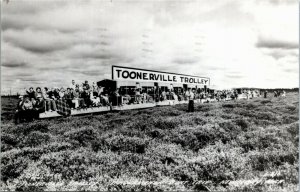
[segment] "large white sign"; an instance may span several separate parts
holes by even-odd
[[[185,75],[172,73],[160,72],[156,71],[146,70],[131,68],[115,66],[113,66],[112,69],[112,79],[115,80],[133,81],[140,82],[144,81],[147,82],[155,82],[176,83],[188,84],[203,85],[209,85],[210,83],[210,79],[206,77],[202,77]]]

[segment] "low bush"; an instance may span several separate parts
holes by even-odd
[[[53,177],[53,173],[52,175],[50,171],[45,165],[41,165],[37,163],[33,163],[25,169],[18,179],[19,182],[17,183],[16,187],[16,191],[44,191],[46,188],[47,183],[51,181]]]
[[[164,139],[172,143],[174,143],[183,147],[184,148],[188,148],[193,150],[197,150],[195,149],[199,148],[199,143],[197,137],[190,131],[175,131],[171,133],[166,137]]]
[[[133,191],[131,192],[138,191],[147,191],[160,192],[165,191],[159,186],[153,185],[152,183],[146,184],[148,185],[139,184],[133,185],[135,184],[127,184],[119,183],[117,184],[113,183],[108,186],[108,191]]]
[[[146,117],[144,118],[137,118],[132,122],[131,123],[129,127],[130,128],[136,130],[143,131],[150,130],[154,128],[154,122],[153,118]]]
[[[261,103],[262,104],[272,103],[272,101],[270,100],[262,100]]]
[[[145,139],[144,139],[136,137],[127,137],[122,135],[118,135],[110,138],[106,139],[106,142],[110,150],[111,149],[113,151],[127,151],[137,153],[145,153],[146,147],[147,149],[148,141]]]
[[[285,191],[294,191],[298,186],[298,140],[299,136],[298,109],[298,97],[295,93],[293,97],[270,99],[265,100],[258,98],[245,101],[241,100],[200,104],[195,103],[195,113],[186,113],[187,104],[153,108],[142,110],[133,110],[89,116],[77,116],[37,121],[16,125],[6,121],[2,127],[1,165],[2,183],[3,189],[13,190],[50,191],[60,190],[65,191],[75,190],[84,191],[104,191],[116,189],[135,191],[146,190],[169,191],[200,190],[207,187],[214,191],[234,190],[239,191],[267,191],[273,189]]]
[[[179,126],[180,125],[180,121],[178,119],[174,118],[159,118],[154,121],[154,126],[159,129],[164,129],[162,130],[167,129],[167,130],[169,129],[173,129]]]
[[[226,103],[221,105],[223,106],[221,107],[228,108],[235,108],[236,106],[236,104],[230,103]]]
[[[282,116],[282,123],[285,124],[290,124],[296,122],[298,122],[299,118],[299,115],[298,114],[288,115],[287,116],[286,114]]]
[[[26,135],[30,133],[30,132],[37,131],[45,133],[49,131],[49,123],[46,121],[37,121],[33,122],[25,124],[21,124],[14,127],[11,131],[15,134],[21,134]]]
[[[2,152],[10,150],[16,147],[18,143],[19,143],[21,139],[17,135],[8,133],[6,133],[5,132],[1,134],[1,150]]]
[[[287,126],[287,132],[291,135],[291,139],[294,143],[297,147],[298,146],[299,140],[299,123],[297,122],[292,124],[291,124]]]
[[[284,147],[288,145],[288,142],[285,140],[277,136],[276,133],[269,133],[265,131],[261,131],[257,130],[258,131],[249,131],[237,137],[236,140],[239,146],[241,146],[244,150],[244,152],[247,152],[253,150],[263,150],[267,148],[278,148],[275,146],[279,146]]]
[[[34,131],[30,133],[24,138],[24,139],[21,143],[20,145],[23,146],[34,147],[39,145],[46,144],[50,142],[51,135],[48,133],[43,133],[39,131]]]
[[[164,137],[165,136],[165,132],[163,130],[156,128],[153,129],[146,132],[146,133],[149,137],[156,138],[160,138],[160,139]]]
[[[71,143],[65,142],[54,142],[52,143],[46,144],[41,146],[41,147],[45,153],[57,152],[62,151],[74,149],[74,147]]]
[[[76,146],[86,146],[90,145],[93,141],[98,140],[99,136],[99,133],[92,127],[84,127],[64,133],[64,137],[68,139],[68,141]]]
[[[234,180],[239,177],[241,173],[245,168],[246,162],[242,154],[242,150],[239,148],[232,148],[230,149],[227,147],[231,145],[220,143],[222,142],[216,142],[215,145],[210,145],[200,150],[199,151],[196,157],[187,160],[187,167],[185,172],[190,172],[188,178],[192,178],[196,181],[202,180],[203,181],[211,181],[214,185],[218,185],[225,181],[230,181]],[[209,153],[211,155],[205,155]]]
[[[243,118],[241,119],[237,119],[233,121],[234,123],[240,127],[241,127],[242,131],[246,131],[249,126],[249,122],[245,119]]]
[[[94,155],[87,151],[79,150],[73,153],[73,151],[68,150],[66,151],[56,152],[48,154],[44,154],[41,158],[40,163],[41,161],[41,164],[45,165],[47,169],[49,169],[52,174],[60,174],[61,179],[70,180],[80,181],[81,180],[87,180],[95,176],[96,172],[95,168],[93,167],[92,166],[95,161],[95,155]]]
[[[248,164],[251,165],[251,166],[253,170],[262,171],[273,168],[276,168],[285,164],[286,163],[293,165],[298,161],[297,155],[293,152],[289,151],[279,151],[277,150],[273,151],[265,149],[263,152],[253,151],[249,154],[249,159]]]
[[[102,136],[97,140],[93,142],[92,147],[94,151],[98,151],[100,150],[105,151],[109,150],[117,152],[122,151],[126,151],[136,153],[145,153],[148,144],[148,140],[134,136],[134,137],[125,136],[121,134],[117,135],[113,135],[109,134],[108,135],[104,135]]]
[[[6,181],[9,179],[11,179],[18,178],[21,174],[27,167],[30,162],[30,159],[27,157],[22,155],[22,151],[19,149],[14,149],[9,151],[3,152],[1,154],[1,172],[2,178],[1,176],[2,181]]]
[[[200,112],[207,112],[211,110],[212,108],[210,104],[203,104],[199,105],[195,105],[195,111]]]

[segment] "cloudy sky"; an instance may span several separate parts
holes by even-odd
[[[299,75],[298,56],[299,52],[298,33],[299,24],[298,17],[298,0],[249,0],[245,1],[237,0],[195,0],[177,1],[167,0],[127,1],[115,0],[109,1],[45,0],[41,1],[27,0],[11,0],[7,3],[2,2],[1,15],[2,19],[1,64],[1,85],[2,93],[6,93],[11,89],[15,92],[28,87],[47,86],[68,86],[73,78],[79,82],[84,80],[97,81],[106,78],[111,78],[111,65],[127,66],[210,77],[212,85],[221,88],[245,86],[258,87],[298,87]]]

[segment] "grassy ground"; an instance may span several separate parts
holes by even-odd
[[[221,103],[195,104],[195,113],[186,113],[187,105],[168,106],[141,110],[127,111],[90,116],[72,117],[38,121],[17,125],[12,124],[12,114],[15,100],[2,100],[1,168],[2,178],[1,190],[58,190],[62,191],[71,190],[133,190],[137,191],[204,190],[208,188],[214,191],[298,191],[298,139],[299,135],[298,112],[298,93],[289,93],[286,98],[258,98],[250,100],[230,101]]]

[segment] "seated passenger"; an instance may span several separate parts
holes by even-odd
[[[64,97],[65,91],[63,87],[62,86],[58,93],[59,95],[59,99],[63,99]]]
[[[34,117],[33,106],[33,105],[32,101],[31,101],[29,96],[25,96],[24,98],[24,102],[22,103],[21,110],[23,111],[24,117],[27,121],[32,121]]]
[[[53,111],[51,110],[56,111],[56,104],[54,99],[52,99],[52,91],[48,91],[48,88],[46,87],[44,87],[44,89],[42,93],[43,99],[45,100],[46,106],[46,111],[51,111],[49,112]]]
[[[172,96],[175,101],[178,101],[178,96],[174,93],[176,92],[171,92]]]
[[[59,93],[57,92],[59,92],[57,88],[51,88],[51,89],[48,93],[50,99],[55,100],[57,100],[59,97]]]
[[[38,118],[40,113],[46,112],[45,111],[45,107],[46,107],[44,99],[43,100],[42,96],[38,95],[37,97],[37,101],[34,106],[33,108],[34,114],[33,112],[34,118]]]
[[[100,106],[100,97],[98,97],[98,93],[94,90],[94,87],[90,92],[90,98],[92,102],[93,107],[94,106]]]
[[[109,99],[107,93],[106,95],[103,93],[101,93],[100,98],[101,102],[103,106],[108,106],[109,104]]]
[[[64,101],[65,99],[70,108],[74,108],[73,103],[72,104],[73,97],[71,91],[70,87],[69,89],[68,87],[63,97]]]
[[[122,105],[122,99],[119,93],[119,90],[117,89],[113,92],[112,93],[110,98],[111,100],[111,102],[113,106]]]
[[[81,94],[81,98],[83,99],[84,103],[83,102],[83,107],[89,107],[93,104],[92,103],[90,99],[90,94],[88,89],[85,89]]]
[[[166,93],[164,90],[161,92],[161,95],[160,100],[162,101],[167,100]]]
[[[141,101],[142,103],[146,103],[147,101],[147,93],[143,91],[141,97]]]
[[[86,79],[84,84],[83,82],[83,89],[85,89],[90,90],[90,86],[87,80]]]
[[[131,100],[131,98],[129,94],[127,93],[121,98],[123,99],[122,103],[125,104],[130,104]]]
[[[36,98],[35,95],[36,97],[33,87],[30,87],[28,91],[27,89],[26,92],[30,100],[33,101],[31,100]]]
[[[97,95],[98,97],[98,87],[94,81],[92,84],[93,95]]]
[[[35,96],[36,100],[38,96],[43,97],[42,91],[40,87],[37,87],[36,89]]]
[[[75,90],[72,90],[71,88],[71,90],[73,97],[72,103],[74,104],[74,108],[76,109],[80,106],[82,106],[82,101],[84,100],[78,97],[80,97],[79,86],[77,83],[76,86]]]
[[[141,94],[139,89],[136,89],[135,92],[135,101],[138,105],[141,101]]]

